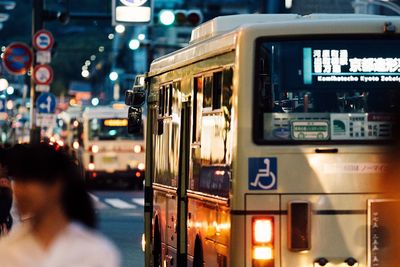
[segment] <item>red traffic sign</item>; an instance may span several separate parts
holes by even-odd
[[[33,76],[34,80],[37,85],[48,85],[52,82],[53,78],[53,69],[48,65],[37,65],[34,69]]]
[[[33,58],[33,54],[29,46],[23,43],[16,42],[9,45],[4,52],[3,60],[3,64],[7,71],[15,75],[23,75],[28,72],[32,64]]]
[[[50,32],[46,30],[38,30],[40,31],[36,32],[33,38],[33,46],[39,51],[45,51],[49,50],[53,47],[54,43],[54,38],[51,32]]]

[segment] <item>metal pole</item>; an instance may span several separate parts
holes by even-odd
[[[35,85],[33,77],[33,71],[36,65],[36,56],[34,52],[33,59],[33,63],[31,68],[30,97],[30,143],[32,144],[40,142],[40,128],[36,124],[36,98]],[[33,0],[32,13],[32,38],[37,31],[43,28],[44,24],[43,20],[44,0]]]

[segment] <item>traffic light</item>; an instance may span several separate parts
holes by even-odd
[[[159,24],[166,26],[181,26],[194,27],[199,25],[203,20],[203,15],[201,11],[199,10],[169,10],[163,9],[165,10],[161,10],[158,14],[158,20]]]

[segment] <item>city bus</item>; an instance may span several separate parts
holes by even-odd
[[[140,132],[133,135],[128,133],[127,127],[128,123],[127,116],[128,110],[124,104],[118,103],[108,106],[88,107],[83,111],[83,146],[80,151],[81,159],[86,174],[86,178],[89,185],[104,185],[143,188],[145,164],[145,146],[144,133]]]
[[[388,162],[385,156],[393,135],[395,116],[400,107],[400,18],[370,15],[342,14],[316,14],[305,16],[290,14],[255,14],[218,17],[194,29],[188,46],[152,62],[149,72],[145,74],[147,98],[147,144],[145,194],[145,234],[144,241],[146,266],[241,266],[294,267],[329,266],[346,266],[373,267],[392,266],[387,261],[388,242],[384,242],[385,224],[391,218],[379,212],[389,201],[378,186],[384,175]]]

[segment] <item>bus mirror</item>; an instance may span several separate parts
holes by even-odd
[[[125,104],[132,107],[139,108],[143,106],[145,102],[146,96],[145,90],[143,89],[135,89],[133,90],[127,90],[125,93]]]
[[[133,90],[126,90],[125,93],[125,104],[129,106],[131,106],[132,101],[133,97]]]
[[[143,124],[142,117],[142,111],[140,108],[130,107],[129,106],[128,117],[128,133],[132,134],[136,134],[141,133]]]

